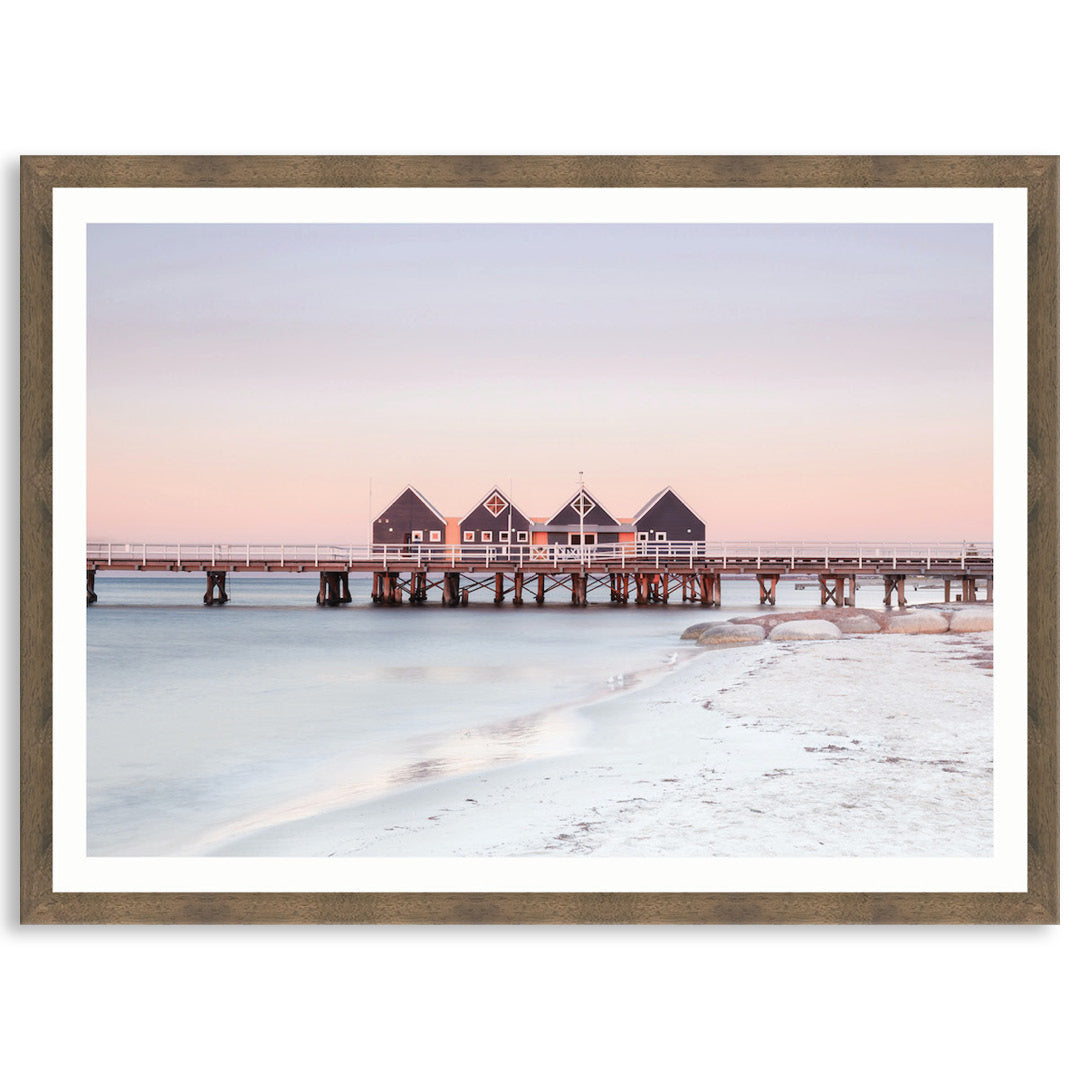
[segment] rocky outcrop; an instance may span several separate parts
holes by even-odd
[[[879,633],[882,628],[878,620],[868,615],[860,614],[837,619],[835,624],[844,634],[858,634]]]
[[[703,622],[696,623],[686,628],[681,635],[681,640],[698,640],[704,632],[716,626],[727,624],[715,621]]]
[[[949,628],[951,632],[976,632],[993,630],[993,609],[963,609],[952,612],[949,621]]]
[[[875,623],[879,629],[886,623],[888,616],[883,613],[861,608],[846,608],[821,607],[811,611],[800,611],[777,613],[753,617],[742,617],[730,620],[737,624],[748,624],[759,625],[768,631],[781,624],[795,621],[820,620],[840,624],[844,621],[859,617]]]
[[[708,630],[698,637],[698,645],[705,646],[740,644],[754,644],[765,639],[765,631],[762,627],[754,625],[738,625],[734,623],[723,622],[715,624]]]
[[[929,611],[925,611],[890,617],[885,627],[885,633],[919,634],[930,634],[943,633],[949,631],[949,621],[940,613]]]
[[[836,639],[842,637],[842,630],[831,621],[818,619],[801,620],[785,622],[775,626],[769,634],[769,641],[790,641]]]

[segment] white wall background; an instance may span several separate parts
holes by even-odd
[[[194,0],[182,6],[106,1],[18,6],[5,17],[2,110],[3,251],[5,517],[0,595],[6,637],[2,969],[5,1064],[47,1078],[91,1072],[119,1076],[530,1076],[551,1075],[912,1076],[1058,1074],[1073,1052],[1071,1001],[1078,940],[1072,860],[1075,767],[1064,772],[1063,928],[20,928],[17,924],[17,519],[18,155],[22,153],[1059,153],[1063,155],[1064,382],[1068,396],[1072,264],[1076,67],[1061,4],[1039,0],[1007,9],[953,0],[874,6],[859,1],[741,5],[673,0],[662,6],[603,0],[384,4],[325,2],[308,5]],[[1075,694],[1066,690],[1064,751],[1074,749]],[[1077,536],[1067,503],[1063,551],[1075,550]],[[1076,634],[1065,633],[1064,656],[1075,654]],[[1066,427],[1066,463],[1077,448]]]

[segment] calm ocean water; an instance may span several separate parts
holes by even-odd
[[[211,854],[218,845],[269,824],[443,778],[551,754],[571,753],[586,735],[570,706],[627,686],[641,673],[666,669],[689,652],[678,636],[692,621],[759,613],[756,581],[724,582],[724,608],[703,610],[695,604],[617,608],[596,601],[584,609],[569,608],[566,589],[553,595],[561,601],[518,608],[474,601],[466,608],[419,607],[377,608],[369,604],[370,579],[353,578],[354,604],[333,608],[316,606],[317,576],[237,574],[229,577],[229,605],[205,608],[202,575],[97,575],[98,603],[88,608],[88,852],[93,855]],[[779,607],[813,607],[817,602],[816,585],[799,591],[789,582],[779,586]],[[870,584],[860,591],[860,606],[880,607],[881,589]]]

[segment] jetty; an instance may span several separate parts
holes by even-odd
[[[87,605],[97,601],[98,575],[121,571],[192,573],[205,577],[204,605],[225,605],[230,573],[318,573],[317,604],[334,607],[352,602],[350,575],[371,575],[371,602],[387,606],[438,602],[453,609],[483,594],[497,604],[542,604],[565,588],[571,605],[579,608],[599,599],[617,606],[686,602],[708,607],[721,605],[723,578],[757,578],[760,605],[775,605],[778,582],[787,577],[817,583],[821,605],[853,606],[855,591],[876,579],[884,590],[884,605],[906,605],[905,582],[909,577],[942,579],[947,602],[993,601],[994,547],[988,542],[922,543],[783,541],[643,541],[615,543],[377,544],[306,544],[94,542],[86,546]]]

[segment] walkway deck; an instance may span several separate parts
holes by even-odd
[[[975,599],[977,579],[985,581],[987,597],[992,597],[994,552],[990,543],[768,542],[747,541],[730,543],[649,543],[573,546],[551,545],[351,545],[99,543],[87,543],[87,601],[93,603],[96,573],[107,571],[205,572],[208,578],[204,603],[224,603],[227,573],[319,572],[319,603],[349,603],[348,574],[373,574],[372,600],[379,603],[423,602],[432,588],[441,591],[444,604],[468,603],[468,588],[493,590],[496,603],[502,602],[504,578],[513,582],[514,603],[521,603],[527,594],[542,604],[546,588],[569,586],[572,604],[585,604],[589,592],[607,583],[612,601],[628,603],[633,584],[637,602],[667,602],[675,586],[685,599],[711,606],[719,601],[722,576],[756,576],[761,587],[761,603],[775,603],[775,586],[783,576],[818,576],[823,602],[852,603],[844,594],[849,580],[851,597],[856,577],[870,575],[883,577],[887,604],[894,590],[903,605],[903,580],[909,574],[959,581],[964,599]]]

